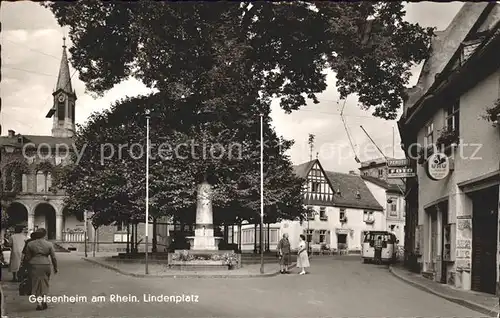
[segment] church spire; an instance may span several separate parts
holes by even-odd
[[[69,67],[68,59],[67,57],[65,37],[63,37],[63,51],[60,65],[58,78],[56,87],[56,91],[61,90],[65,91],[66,92],[71,93],[73,92]]]

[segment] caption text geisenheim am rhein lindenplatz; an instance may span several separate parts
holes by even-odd
[[[124,295],[115,294],[105,295],[98,295],[92,296],[78,295],[70,296],[66,295],[54,296],[29,296],[29,301],[33,303],[37,302],[56,303],[100,303],[104,302],[119,303],[137,303],[141,302],[148,303],[199,303],[199,296],[192,294],[169,295],[157,294],[151,294],[147,293],[140,296],[130,294]]]

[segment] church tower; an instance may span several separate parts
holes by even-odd
[[[63,38],[63,49],[58,78],[55,90],[52,94],[53,96],[53,106],[46,115],[47,119],[53,117],[52,137],[72,137],[75,132],[75,110],[76,94],[72,87],[71,78],[65,43],[65,38]]]

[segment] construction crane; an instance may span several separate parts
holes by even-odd
[[[360,125],[361,129],[362,129],[369,139],[377,149],[382,155],[384,158],[386,162],[386,166],[387,166],[388,160],[388,158],[378,146],[367,132],[362,125]],[[400,184],[396,184],[401,193],[405,193],[399,185]],[[406,181],[404,178],[400,178],[400,180],[402,180],[406,187]],[[405,194],[405,199],[410,192],[408,190],[408,194]]]
[[[355,156],[355,160],[358,164],[361,163],[361,162],[358,157],[353,143],[352,141],[351,134],[348,127],[344,117],[343,114],[344,109],[346,105],[347,98],[345,98],[341,109],[340,116],[344,126],[349,142]]]

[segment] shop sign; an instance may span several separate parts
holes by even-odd
[[[441,180],[447,177],[450,171],[450,162],[448,156],[442,153],[435,153],[428,158],[427,163],[427,173],[429,177],[433,180],[438,181],[436,180]]]
[[[387,163],[388,170],[387,178],[389,179],[410,178],[416,177],[416,175],[415,171],[413,167],[411,167],[411,163],[409,160],[405,159],[399,159],[397,160],[388,160]]]
[[[416,174],[413,168],[409,167],[399,167],[397,168],[388,168],[388,172],[387,177],[388,179],[403,178],[412,178],[416,176]]]

